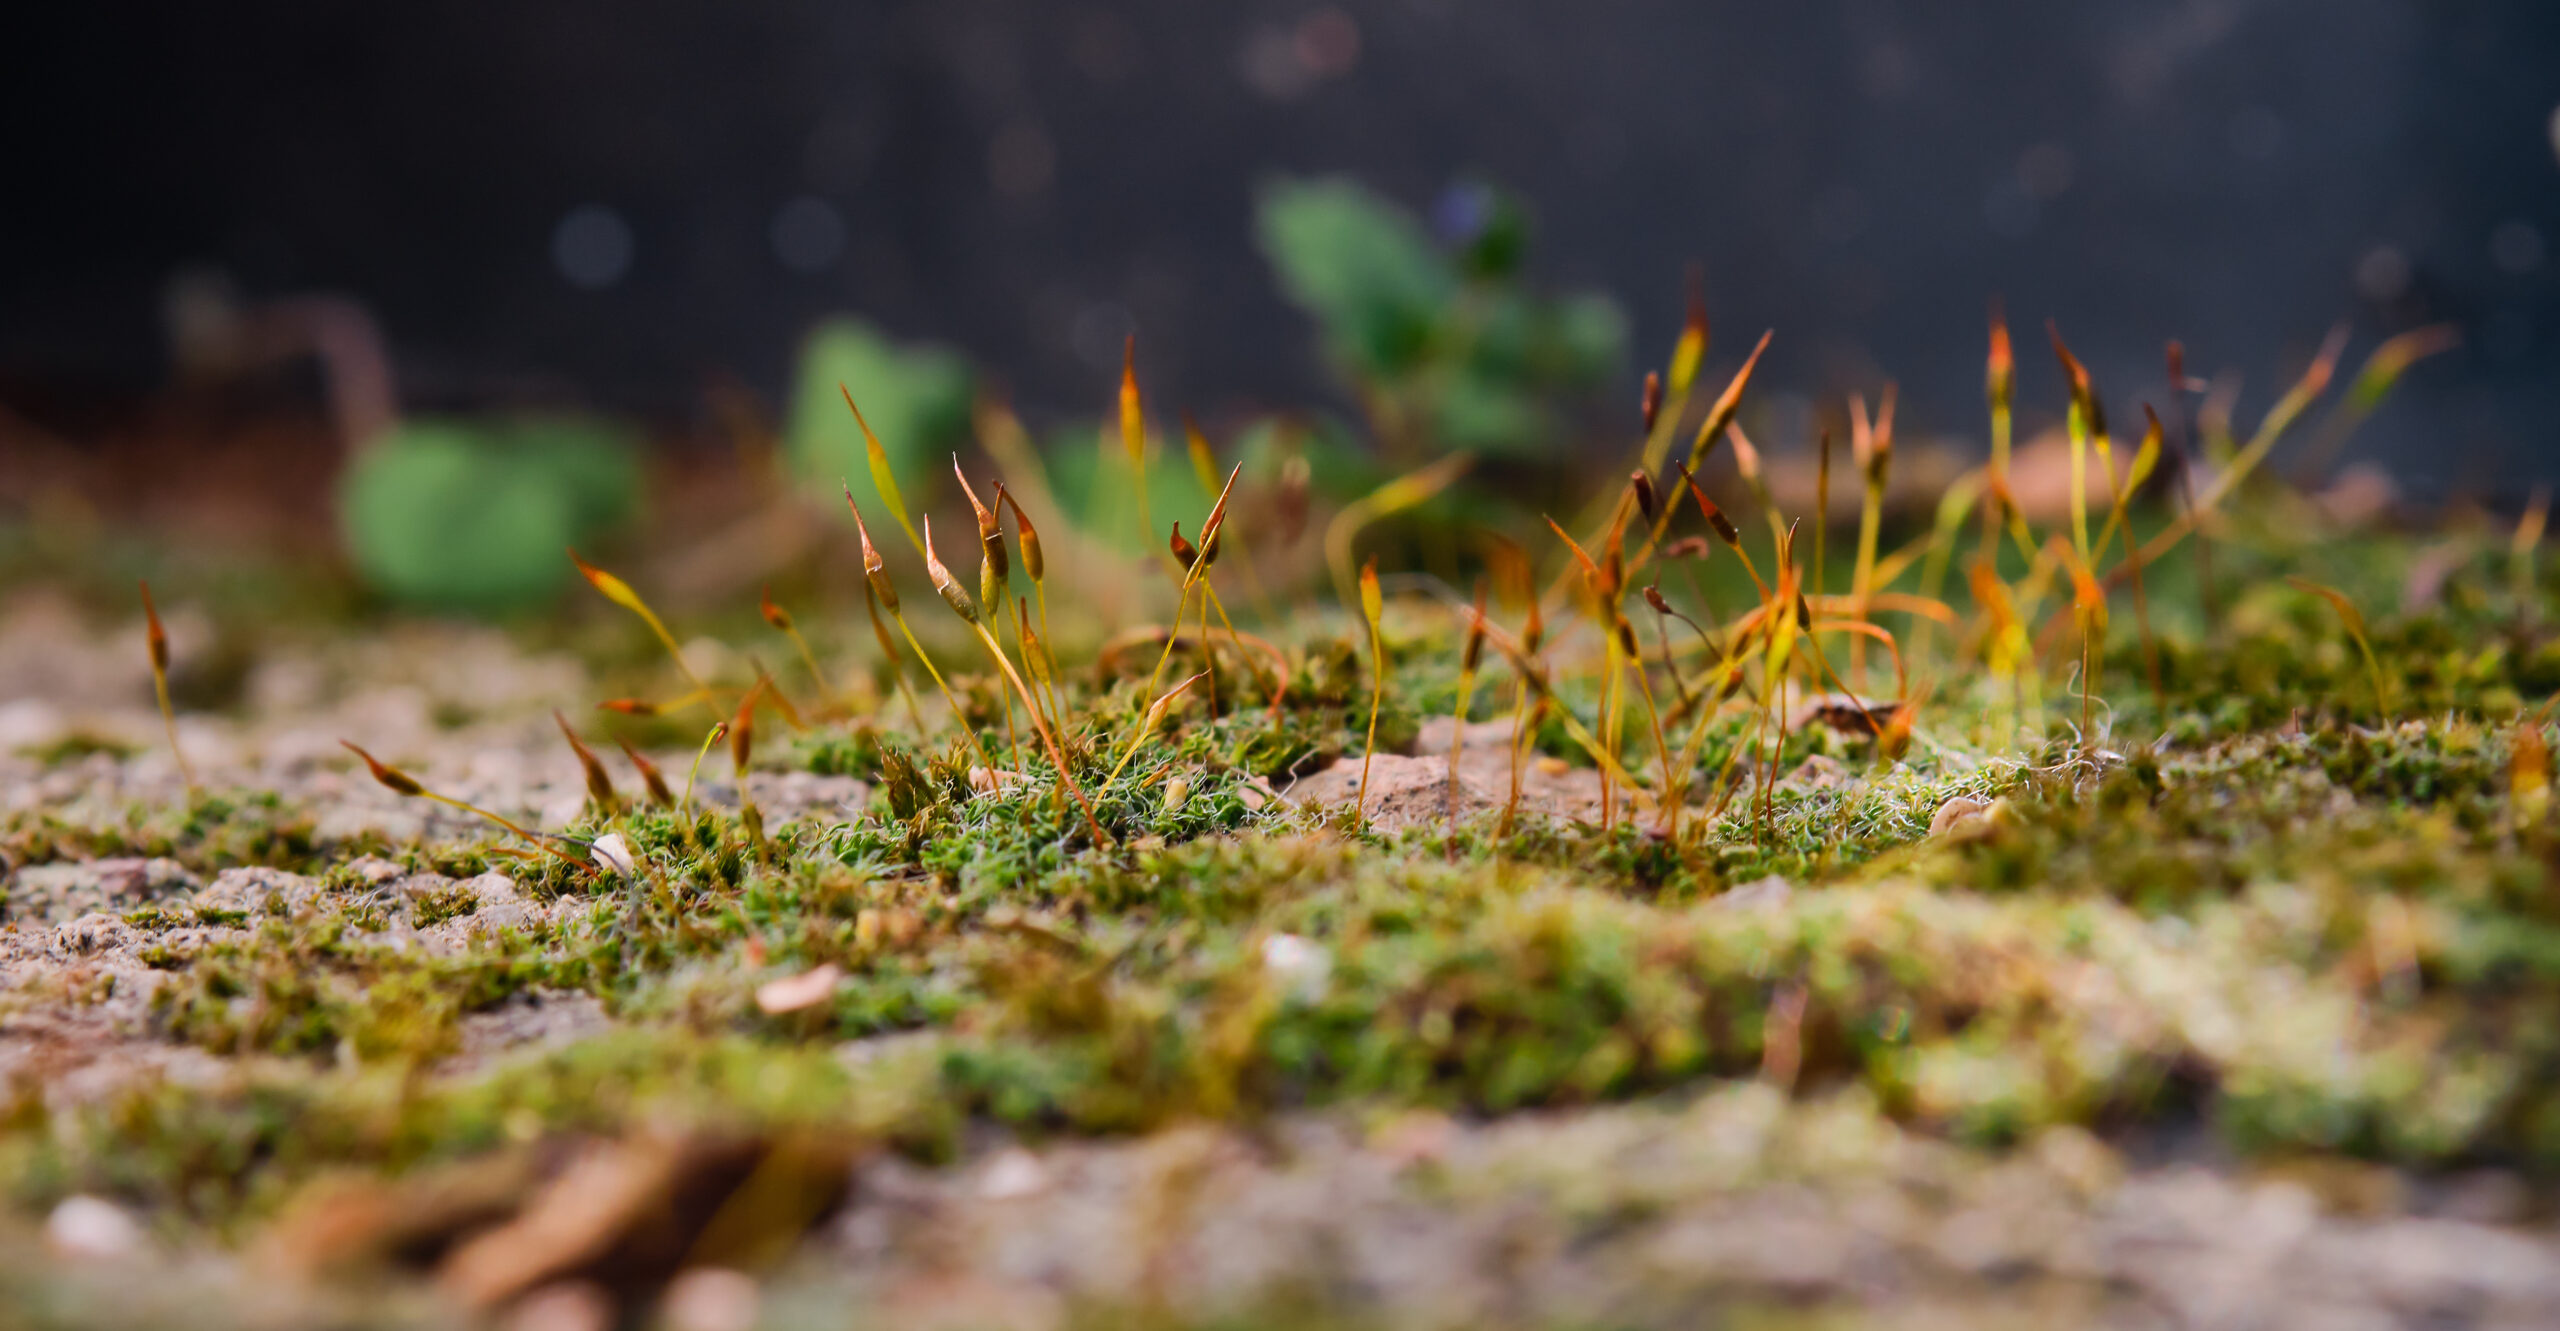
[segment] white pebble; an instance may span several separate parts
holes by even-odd
[[[632,877],[635,872],[635,857],[626,839],[619,833],[608,833],[592,842],[591,857],[599,866],[625,879]]]
[[[662,1323],[670,1331],[750,1331],[757,1319],[760,1297],[755,1279],[737,1270],[715,1267],[695,1267],[682,1273],[666,1289],[661,1306]]]
[[[1297,935],[1283,933],[1267,938],[1262,945],[1262,958],[1265,969],[1284,986],[1292,997],[1303,1002],[1312,1002],[1322,997],[1329,983],[1331,964],[1329,955],[1322,946]]]
[[[47,1246],[55,1255],[80,1260],[104,1260],[129,1256],[141,1250],[145,1239],[139,1225],[116,1204],[94,1196],[76,1195],[59,1202],[48,1217],[44,1231]]]

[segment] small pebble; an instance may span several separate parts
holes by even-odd
[[[1029,1151],[1019,1147],[1011,1147],[998,1154],[988,1165],[979,1185],[979,1195],[990,1200],[1007,1200],[1033,1196],[1047,1189],[1050,1181],[1047,1167]]]
[[[544,1286],[524,1295],[501,1324],[508,1331],[610,1331],[615,1316],[611,1299],[599,1286],[587,1281],[567,1281]]]
[[[619,833],[609,833],[593,841],[590,858],[599,866],[626,880],[635,874],[635,858],[627,840]]]
[[[1299,1002],[1312,1002],[1322,997],[1329,983],[1331,962],[1329,955],[1322,946],[1297,935],[1283,933],[1267,938],[1262,945],[1261,951],[1264,968]]]
[[[1966,835],[1976,830],[1972,824],[1988,822],[1992,807],[1991,803],[1969,796],[1954,796],[1942,803],[1933,815],[1928,834],[1932,838],[1953,834]]]
[[[49,1215],[44,1228],[45,1245],[54,1255],[75,1260],[108,1260],[132,1256],[140,1251],[145,1240],[139,1225],[116,1204],[94,1196],[74,1195],[60,1202]]]
[[[679,1274],[664,1293],[660,1311],[663,1326],[669,1331],[750,1331],[756,1321],[761,1297],[755,1279],[737,1270],[715,1267],[696,1267]]]
[[[1792,885],[1782,876],[1775,874],[1735,887],[1712,900],[1715,905],[1722,908],[1738,910],[1772,910],[1785,906],[1792,898]]]

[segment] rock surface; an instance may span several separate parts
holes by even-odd
[[[1073,1307],[1159,1308],[1192,1319],[1243,1316],[1275,1302],[1395,1327],[1694,1326],[1749,1306],[1858,1313],[1858,1325],[2292,1328],[2433,1326],[2526,1327],[2560,1324],[2560,1234],[2500,1227],[2402,1201],[2373,1205],[2360,1187],[2230,1173],[2195,1161],[2133,1166],[2084,1131],[2058,1128],[2002,1159],[1904,1133],[1853,1098],[1791,1110],[1774,1090],[1746,1084],[1676,1103],[1543,1114],[1475,1125],[1416,1111],[1367,1125],[1329,1116],[1291,1118],[1259,1133],[1180,1128],[1134,1142],[998,1148],[960,1169],[930,1170],[887,1156],[861,1166],[822,1278],[890,1325],[962,1325],[998,1309],[997,1325],[1063,1327]]]

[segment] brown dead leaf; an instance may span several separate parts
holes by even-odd
[[[622,1234],[649,1213],[663,1211],[680,1176],[685,1154],[682,1143],[670,1138],[646,1136],[591,1146],[552,1181],[513,1219],[476,1235],[453,1250],[438,1269],[438,1283],[468,1307],[485,1311],[534,1287],[603,1257]]]
[[[406,1254],[437,1249],[468,1232],[511,1216],[538,1179],[541,1163],[535,1151],[513,1150],[432,1170],[390,1184],[370,1177],[322,1181],[303,1191],[252,1248],[251,1264],[259,1270],[291,1280],[305,1281],[399,1261]]]
[[[777,1015],[813,1007],[831,996],[843,979],[843,971],[830,961],[800,974],[771,981],[759,987],[755,994],[755,1002],[759,1010],[769,1015]]]

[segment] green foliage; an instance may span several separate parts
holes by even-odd
[[[1283,179],[1265,185],[1258,203],[1259,238],[1288,296],[1318,320],[1330,351],[1361,373],[1380,377],[1409,373],[1422,365],[1434,329],[1459,286],[1452,268],[1415,219],[1363,187],[1345,180],[1295,181]]]
[[[840,478],[867,475],[866,443],[843,398],[849,391],[876,433],[897,474],[913,483],[941,473],[940,460],[968,429],[973,376],[965,360],[953,352],[930,345],[901,345],[860,319],[840,318],[819,325],[806,337],[794,379],[785,441],[793,466],[810,483],[832,488]]]
[[[1056,498],[1073,519],[1082,538],[1134,555],[1151,556],[1165,548],[1159,543],[1140,549],[1138,486],[1127,457],[1115,437],[1097,448],[1094,434],[1072,431],[1054,438],[1044,452]],[[1161,543],[1176,520],[1193,534],[1216,498],[1201,487],[1192,469],[1179,459],[1159,456],[1145,474],[1146,508],[1156,524],[1155,540]]]
[[[1460,186],[1444,200],[1455,248],[1437,247],[1413,217],[1360,186],[1344,180],[1279,180],[1264,185],[1258,204],[1258,235],[1286,294],[1317,321],[1328,353],[1354,381],[1385,396],[1402,424],[1444,447],[1514,455],[1531,453],[1553,440],[1555,407],[1604,385],[1618,369],[1625,345],[1624,319],[1612,301],[1587,292],[1554,299],[1530,292],[1521,278],[1529,232],[1525,212],[1509,197],[1482,186]]]
[[[501,612],[536,604],[560,590],[573,572],[561,551],[631,515],[640,479],[630,440],[618,427],[562,416],[501,421],[446,419],[412,421],[354,460],[341,486],[339,513],[343,538],[358,571],[371,586],[398,600],[439,611]]]
[[[137,746],[113,737],[100,735],[83,729],[73,729],[46,743],[20,748],[19,754],[47,768],[68,766],[98,754],[120,759],[139,751]]]

